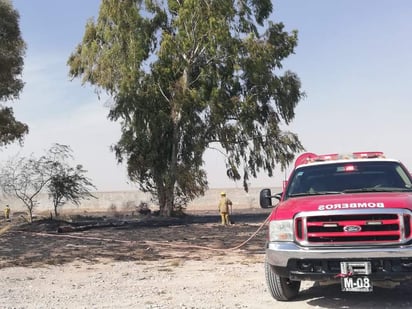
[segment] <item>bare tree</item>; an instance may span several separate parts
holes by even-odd
[[[5,194],[7,196],[14,196],[21,200],[26,207],[29,213],[29,221],[33,222],[33,210],[38,203],[37,198],[39,194],[49,181],[51,176],[50,171],[50,163],[44,155],[37,160],[32,154],[29,158],[23,157],[15,158],[8,161],[1,171],[0,176],[1,189]]]
[[[54,212],[57,217],[57,207],[61,206],[70,201],[78,205],[80,200],[84,198],[95,197],[90,193],[89,188],[95,188],[90,180],[84,176],[85,171],[80,164],[73,168],[66,161],[73,158],[72,151],[69,146],[59,144],[55,144],[42,156],[36,159],[32,154],[29,158],[23,157],[16,157],[8,161],[3,167],[0,172],[0,185],[3,192],[6,196],[14,196],[21,200],[28,210],[29,214],[29,221],[33,222],[33,210],[38,204],[38,194],[48,189],[49,195],[53,200]]]

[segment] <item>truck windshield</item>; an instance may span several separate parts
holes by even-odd
[[[307,195],[332,194],[339,194],[360,192],[393,191],[412,191],[412,182],[410,174],[402,165],[397,162],[387,161],[358,161],[347,163],[338,163],[306,165],[297,168],[293,173],[290,178],[285,196],[286,199],[291,197]]]

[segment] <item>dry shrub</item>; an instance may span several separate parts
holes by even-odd
[[[122,215],[121,214],[118,210],[117,207],[117,204],[116,206],[113,202],[109,207],[109,212],[113,214],[112,215],[115,217],[118,218]]]
[[[136,202],[128,200],[130,201],[123,202],[122,206],[122,210],[127,211],[131,211],[133,212],[136,208],[136,207],[135,203]]]
[[[117,208],[116,204],[112,203],[111,202],[111,206],[110,204],[108,211],[110,212],[114,212],[113,213],[117,212]]]
[[[140,202],[139,206],[136,207],[137,212],[142,215],[150,215],[151,213],[151,211],[147,203],[145,202]]]

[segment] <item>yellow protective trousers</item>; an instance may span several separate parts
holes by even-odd
[[[221,217],[221,224],[224,225],[228,225],[229,223],[229,214],[226,212],[222,212],[220,213]]]

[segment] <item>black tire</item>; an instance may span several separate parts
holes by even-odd
[[[288,301],[294,299],[298,294],[300,289],[301,281],[293,281],[288,278],[281,277],[274,272],[272,266],[265,260],[265,275],[267,284],[270,292],[273,298],[279,301]]]

